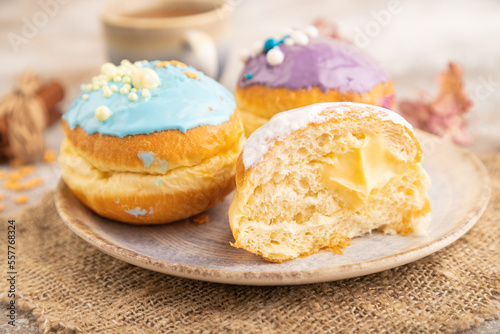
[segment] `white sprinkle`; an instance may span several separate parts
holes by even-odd
[[[123,59],[120,63],[121,66],[128,66],[132,65],[130,61],[126,59]]]
[[[109,62],[105,62],[101,67],[101,73],[106,74],[106,75],[110,73],[115,70],[115,65]]]
[[[301,45],[307,45],[309,42],[309,38],[304,32],[300,31],[294,31],[290,36],[294,41],[296,44]]]
[[[138,95],[134,92],[130,92],[132,93],[129,93],[128,97],[130,101],[136,101],[138,99]]]
[[[122,82],[127,83],[125,84],[130,84],[131,80],[132,79],[128,76],[124,76],[126,77],[123,77]]]
[[[80,87],[80,88],[83,92],[85,90],[87,86],[85,84],[81,84]]]
[[[247,50],[242,50],[240,53],[239,57],[242,62],[246,63],[250,57],[250,52]]]
[[[88,91],[92,91],[93,89],[93,85],[92,84],[88,84],[87,83],[86,88]]]
[[[252,52],[255,56],[263,52],[264,48],[264,43],[262,41],[258,41],[254,43],[252,47]]]
[[[104,121],[110,118],[111,112],[109,108],[103,105],[96,108],[95,113],[96,118],[101,121]]]
[[[148,68],[141,68],[134,73],[132,77],[133,86],[139,89],[140,88],[152,89],[158,87],[160,83],[159,77],[156,71],[152,69]]]
[[[148,90],[150,89],[143,89],[142,92],[142,94],[141,94],[143,98],[149,98],[151,95],[150,91]]]
[[[319,31],[318,30],[315,26],[311,25],[310,25],[305,28],[305,33],[311,37],[317,37],[319,35]]]
[[[92,86],[93,90],[98,90],[100,89],[102,85],[98,84],[99,83],[94,83]]]
[[[117,76],[117,72],[116,68],[112,70],[111,69],[108,73],[104,74],[106,75],[106,79],[109,80],[113,80],[114,77]]]
[[[288,46],[291,46],[295,44],[294,40],[291,38],[289,37],[285,39],[283,43]]]
[[[111,89],[106,86],[102,89],[104,97],[108,98],[112,96],[113,92],[112,93]]]
[[[83,94],[82,97],[83,100],[88,100],[89,96],[88,94]]]
[[[128,93],[131,87],[129,84],[124,84],[120,89],[120,93],[123,95]]]
[[[113,84],[113,85],[110,86],[111,91],[114,92],[118,91],[118,86]]]
[[[131,88],[130,91],[132,92],[136,92],[137,90],[137,88]]]
[[[140,61],[136,61],[136,63],[135,61],[133,65],[136,67],[141,68],[142,68],[142,62]]]
[[[121,75],[116,75],[113,79],[114,82],[120,82],[122,79]]]
[[[274,66],[281,64],[284,60],[284,55],[283,53],[279,47],[274,47],[274,48],[268,51],[266,55],[266,59],[269,65]]]

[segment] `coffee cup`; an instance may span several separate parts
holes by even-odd
[[[103,7],[101,15],[109,60],[117,65],[123,58],[131,61],[142,60],[179,60],[200,70],[212,77],[217,79],[220,75],[229,48],[231,19],[233,8],[223,0],[113,0]]]

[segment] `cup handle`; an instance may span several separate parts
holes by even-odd
[[[193,51],[197,66],[199,70],[200,70],[212,78],[216,78],[219,69],[218,60],[217,49],[213,40],[211,36],[203,31],[197,30],[188,30],[185,34],[185,38],[187,42]]]

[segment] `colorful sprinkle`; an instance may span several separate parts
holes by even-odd
[[[88,94],[83,94],[82,97],[83,100],[88,100],[89,96]]]
[[[249,80],[253,77],[252,73],[248,73],[245,75],[245,79],[247,80]]]
[[[175,66],[182,67],[187,67],[187,65],[179,61],[175,60],[171,60],[170,63]]]
[[[266,40],[264,44],[264,52],[266,52],[266,53],[272,49],[280,44],[280,41],[274,38],[270,38]]]
[[[158,68],[167,67],[169,64],[170,66],[170,61],[162,61],[158,63],[154,66]]]
[[[187,70],[183,72],[187,76],[192,79],[198,79],[199,77],[197,73],[192,71]]]

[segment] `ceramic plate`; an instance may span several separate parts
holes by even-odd
[[[378,232],[354,239],[341,256],[325,251],[304,258],[292,260],[281,264],[270,263],[244,250],[231,247],[229,242],[234,241],[229,227],[227,213],[232,195],[207,212],[210,219],[209,223],[199,224],[187,220],[159,226],[137,226],[125,224],[103,218],[95,214],[79,202],[62,180],[59,184],[55,197],[58,212],[70,229],[86,241],[112,256],[135,265],[167,274],[206,281],[235,284],[258,285],[278,285],[301,284],[336,280],[366,275],[409,263],[435,252],[457,240],[473,226],[485,209],[490,195],[490,184],[486,169],[478,159],[466,150],[424,133],[418,133],[424,152],[424,166],[433,181],[429,193],[434,214],[426,237],[384,235]]]

